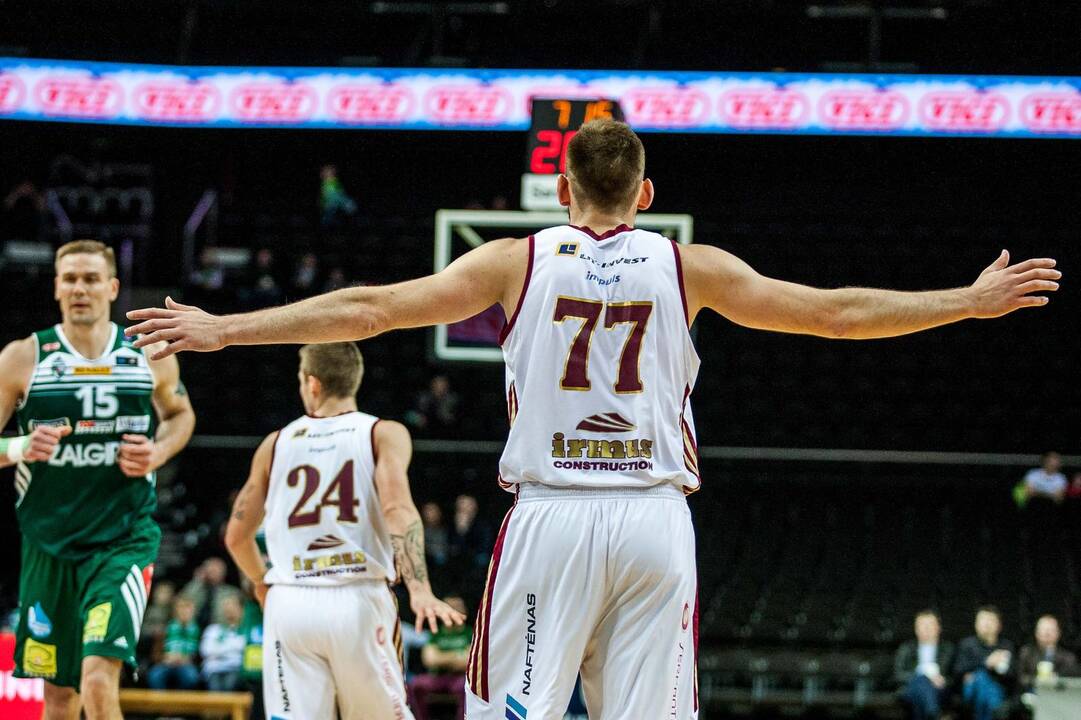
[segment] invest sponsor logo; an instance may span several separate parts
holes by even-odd
[[[558,244],[555,254],[559,256],[574,256],[578,254],[579,243],[575,242],[569,242],[567,243],[562,243]]]
[[[44,78],[35,88],[35,94],[44,115],[95,118],[106,118],[119,114],[123,101],[122,86],[111,80],[86,77],[79,78]]]
[[[597,284],[602,287],[610,286],[621,282],[622,277],[618,274],[608,278],[600,276],[591,271],[586,271],[586,280]]]

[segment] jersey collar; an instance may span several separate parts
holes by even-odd
[[[635,229],[625,224],[622,224],[603,233],[598,235],[595,231],[588,227],[569,224],[568,226],[591,237],[595,241],[602,241],[619,234],[631,231]]]

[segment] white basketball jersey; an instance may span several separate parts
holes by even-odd
[[[356,411],[330,417],[301,417],[282,429],[275,441],[265,508],[265,526],[267,550],[271,566],[265,579],[268,584],[307,585],[337,585],[364,579],[395,580],[393,550],[374,483],[375,457],[373,437],[378,418]]]
[[[500,481],[507,488],[523,482],[566,487],[646,487],[670,482],[690,494],[700,486],[694,424],[689,401],[700,363],[690,337],[678,247],[660,234],[621,226],[601,236],[569,225],[543,230],[529,239],[530,259],[523,294],[503,336],[510,435],[500,463]]]

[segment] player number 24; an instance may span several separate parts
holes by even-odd
[[[318,469],[310,465],[301,465],[292,469],[287,476],[287,482],[290,487],[295,487],[303,481],[303,489],[300,498],[288,518],[288,524],[290,528],[319,524],[323,507],[331,505],[338,507],[338,522],[357,522],[357,509],[359,501],[355,499],[354,474],[354,462],[350,459],[341,468],[315,505],[309,509],[304,508],[320,486],[320,474]]]
[[[621,352],[617,377],[614,388],[617,393],[636,393],[642,391],[643,386],[639,373],[639,362],[644,334],[653,309],[653,302],[618,302],[606,304],[600,301],[561,296],[557,298],[553,319],[554,323],[562,323],[569,318],[582,320],[582,325],[576,334],[568,351],[560,387],[565,390],[586,391],[591,389],[589,374],[589,355],[593,335],[603,311],[605,317],[604,326],[608,331],[621,324],[631,324],[631,328]]]

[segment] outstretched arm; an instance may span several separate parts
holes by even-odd
[[[430,586],[425,558],[423,525],[410,493],[407,472],[412,453],[411,440],[407,429],[399,423],[391,421],[380,421],[374,429],[373,440],[376,462],[374,482],[381,502],[381,508],[393,545],[396,569],[410,596],[410,605],[416,616],[416,628],[419,632],[426,621],[434,633],[437,629],[437,620],[441,620],[447,625],[460,624],[465,620],[462,615],[435,597]]]
[[[155,360],[183,350],[212,351],[231,345],[294,343],[319,343],[364,339],[390,330],[454,322],[471,317],[498,303],[513,309],[523,282],[527,263],[528,244],[523,240],[504,239],[488,242],[464,255],[437,274],[387,286],[345,288],[288,305],[242,314],[215,316],[194,307],[179,304],[167,299],[165,308],[152,308],[130,311],[128,319],[142,321],[124,331],[127,335],[144,334],[134,345],[141,347],[164,340],[169,344],[153,354]]]
[[[264,579],[267,568],[256,542],[256,535],[264,517],[270,470],[274,445],[279,433],[273,432],[265,438],[254,454],[248,479],[236,498],[226,531],[225,545],[238,567],[253,584],[255,597],[262,606],[267,589]]]
[[[680,246],[689,313],[692,319],[702,308],[710,308],[739,324],[752,328],[833,338],[868,339],[903,335],[971,318],[994,318],[1024,307],[1044,306],[1049,298],[1034,293],[1056,291],[1061,274],[1052,259],[1032,259],[1010,266],[1008,252],[1003,250],[998,259],[984,270],[971,286],[947,290],[908,292],[863,288],[819,289],[762,276],[733,255],[713,246]]]

